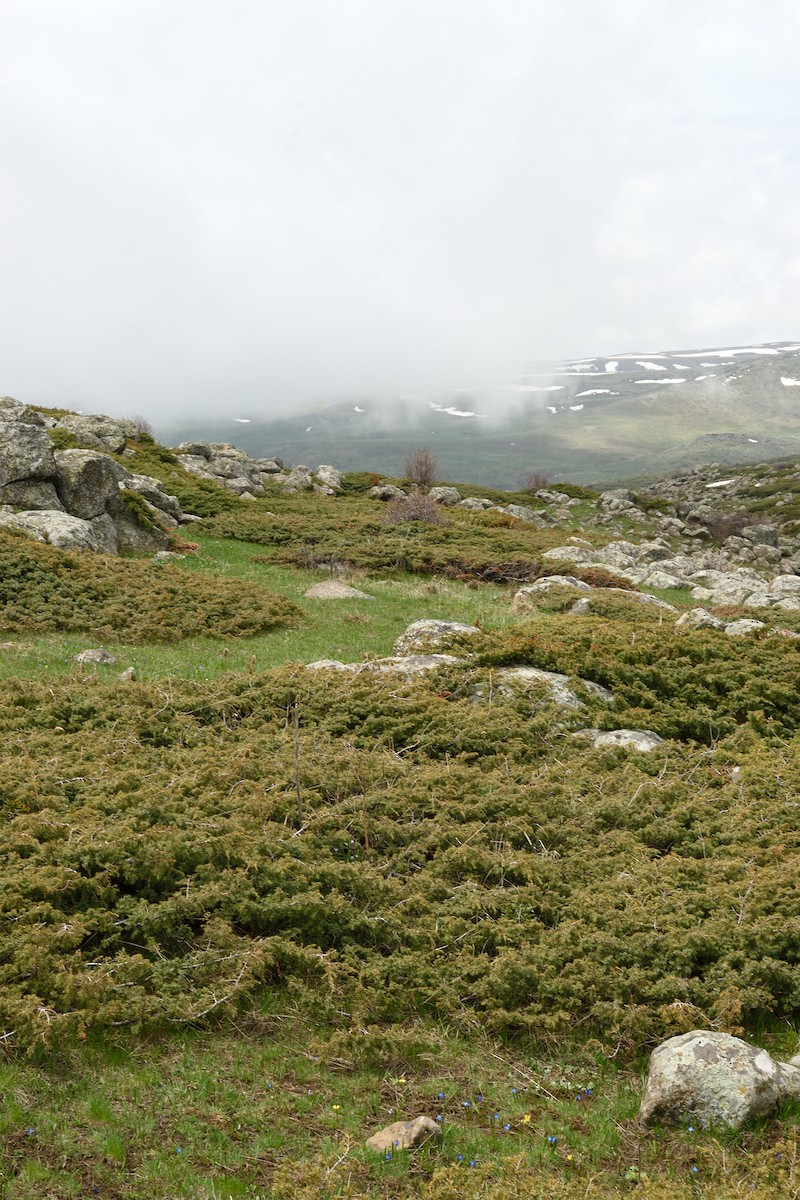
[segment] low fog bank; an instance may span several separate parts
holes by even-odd
[[[221,413],[264,421],[348,399],[393,405],[401,394],[460,409],[467,394],[487,422],[514,412],[514,362],[567,357],[615,346],[738,344],[774,337],[800,305],[796,199],[800,189],[796,57],[800,18],[796,0],[705,2],[701,19],[691,0],[520,3],[515,0],[303,0],[240,0],[233,13],[218,0],[124,0],[109,6],[90,0],[4,0],[0,66],[9,102],[0,107],[2,391],[25,401],[119,415],[140,412],[155,424]]]

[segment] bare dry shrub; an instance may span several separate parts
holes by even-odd
[[[767,514],[757,513],[751,513],[745,510],[739,510],[728,514],[721,513],[706,522],[706,526],[713,539],[719,543],[723,542],[730,536],[739,536],[746,527],[759,524],[770,524],[770,518]]]
[[[143,435],[149,438],[153,439],[153,428],[151,423],[143,414],[137,413],[133,413],[127,419],[135,426],[136,434],[140,437]]]
[[[419,521],[428,524],[440,525],[449,524],[449,519],[445,514],[441,505],[437,504],[431,497],[421,492],[415,492],[404,498],[399,498],[388,503],[386,507],[383,519],[388,524]]]
[[[526,478],[522,490],[526,492],[534,493],[549,486],[550,482],[549,478],[543,473],[536,471],[531,473]]]
[[[424,491],[428,490],[434,482],[438,469],[438,461],[435,455],[426,448],[418,448],[405,458],[404,469],[406,478],[420,489]]]

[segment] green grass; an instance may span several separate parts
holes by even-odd
[[[96,1038],[61,1056],[36,1063],[12,1062],[0,1066],[0,1128],[5,1142],[0,1187],[2,1200],[36,1200],[101,1196],[148,1200],[319,1197],[477,1196],[496,1186],[498,1195],[547,1196],[621,1195],[647,1179],[666,1190],[644,1194],[694,1196],[698,1183],[707,1195],[734,1195],[771,1173],[772,1196],[797,1162],[793,1114],[740,1135],[642,1129],[635,1120],[641,1086],[640,1068],[619,1068],[591,1047],[563,1043],[553,1054],[503,1046],[478,1033],[461,1038],[443,1026],[415,1024],[381,1035],[356,1029],[346,1039],[275,996],[267,997],[261,1009],[228,1029],[152,1039]],[[388,1159],[365,1148],[365,1138],[388,1123],[423,1113],[441,1119],[442,1135],[411,1152],[394,1152]]]
[[[501,585],[468,584],[403,575],[393,578],[366,579],[362,573],[331,576],[330,572],[304,570],[258,561],[264,548],[247,542],[200,538],[201,554],[188,556],[177,564],[184,571],[225,579],[255,583],[296,603],[302,614],[301,620],[258,636],[224,641],[210,638],[191,638],[169,645],[128,645],[106,638],[101,644],[120,660],[115,666],[78,668],[73,659],[79,651],[99,644],[89,635],[7,636],[18,649],[0,650],[0,676],[40,677],[90,671],[112,681],[123,668],[133,666],[142,680],[170,676],[207,679],[234,672],[265,669],[288,661],[309,662],[324,658],[358,661],[365,655],[390,655],[395,638],[414,620],[427,617],[479,623],[487,628],[505,628],[512,620],[510,601],[513,592]],[[305,600],[304,593],[312,584],[335,577],[374,596],[374,600]]]

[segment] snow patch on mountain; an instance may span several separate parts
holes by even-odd
[[[461,410],[451,406],[445,407],[430,401],[428,406],[434,411],[448,415],[461,418],[472,418],[480,416],[477,412],[466,410]]]

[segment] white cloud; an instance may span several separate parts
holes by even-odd
[[[800,167],[796,64],[800,11],[794,0],[703,0],[612,0],[563,4],[513,0],[236,0],[115,0],[4,0],[0,59],[6,101],[0,110],[0,252],[3,264],[0,322],[5,340],[0,390],[28,399],[108,411],[142,411],[156,420],[172,410],[222,409],[232,399],[255,413],[336,395],[437,394],[465,372],[492,379],[512,364],[543,357],[614,353],[635,347],[743,344],[798,336],[788,323],[800,309]]]

